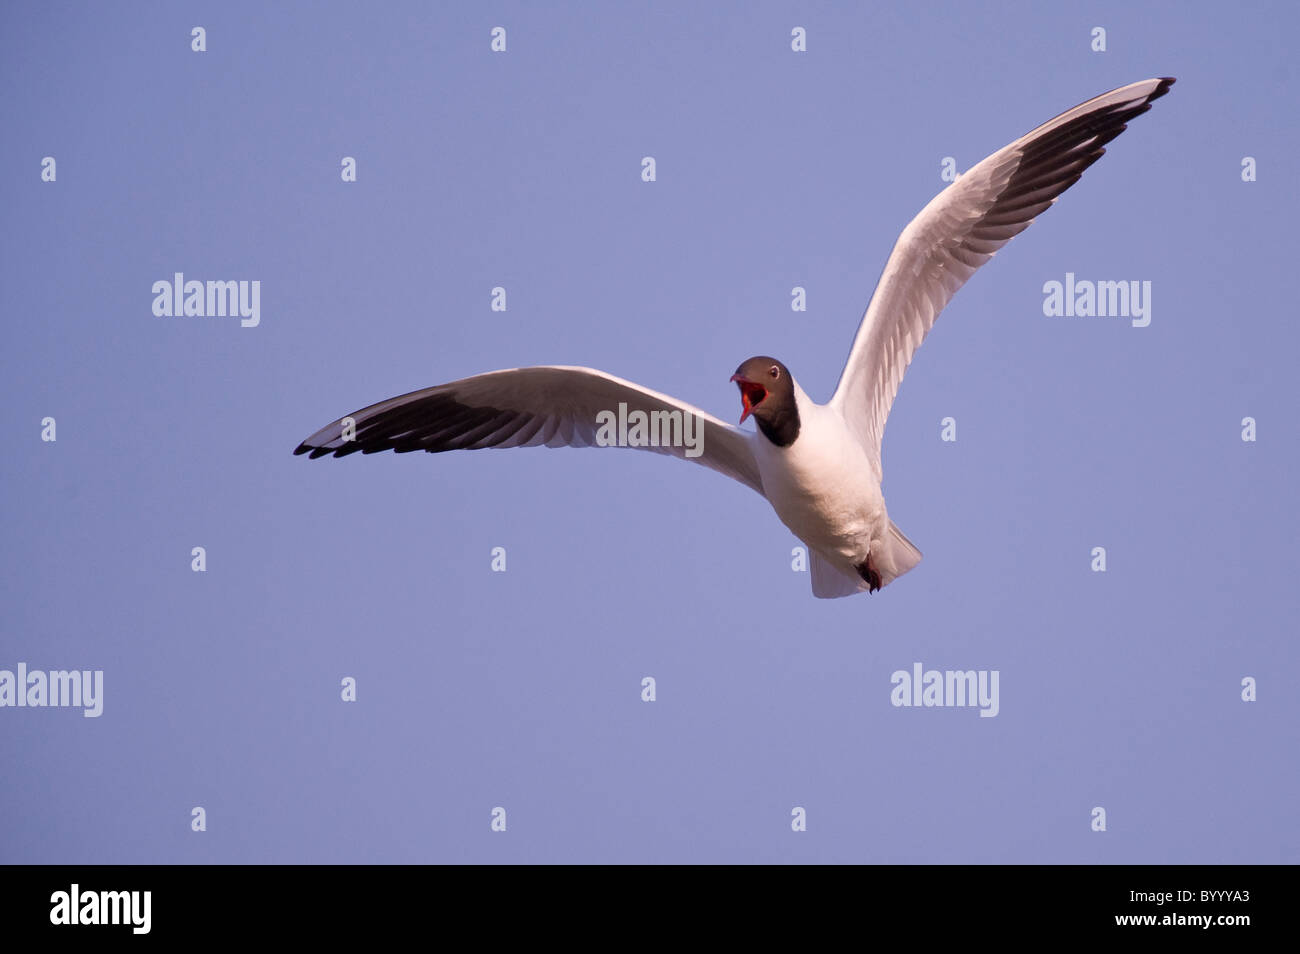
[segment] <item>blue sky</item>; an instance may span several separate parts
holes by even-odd
[[[103,670],[104,712],[0,708],[0,862],[1297,862],[1297,672],[1296,332],[1293,289],[1297,77],[1293,4],[1032,4],[434,4],[253,4],[7,5],[0,17],[5,129],[0,421],[11,438],[3,470],[0,668]],[[908,372],[884,437],[885,493],[891,516],[926,555],[921,567],[877,595],[819,602],[790,561],[794,540],[761,498],[717,474],[648,454],[548,449],[307,461],[290,451],[317,427],[376,400],[482,371],[532,364],[588,364],[737,419],[734,367],[755,353],[779,356],[815,400],[827,400],[896,235],[940,188],[944,156],[963,169],[1064,109],[1115,86],[1163,74],[1179,84],[1109,147],[1107,156],[958,293]],[[915,664],[1000,672],[1000,712],[892,707],[890,676]],[[151,286],[180,270],[193,279],[260,281],[262,320],[154,317]],[[1078,279],[1151,281],[1152,324],[1043,316],[1044,283]],[[790,310],[791,287],[807,288],[807,312]],[[489,51],[494,26],[507,28],[507,52]],[[342,157],[356,157],[357,182],[340,181]],[[507,572],[491,572],[491,548],[506,547]],[[789,49],[794,26],[807,28],[807,53]],[[641,157],[656,157],[657,182],[641,181]],[[489,309],[492,287],[507,288],[508,310]],[[1244,677],[1258,680],[1258,702],[1241,700]],[[356,679],[357,702],[340,700],[342,678]],[[191,51],[192,27],[205,27],[207,51]]]

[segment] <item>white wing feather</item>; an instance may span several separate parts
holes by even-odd
[[[627,411],[676,412],[694,417],[701,443],[699,456],[689,456],[683,439],[674,446],[638,447],[704,465],[763,494],[762,483],[746,432],[725,423],[691,405],[595,369],[580,367],[545,366],[494,371],[395,397],[347,415],[316,432],[295,450],[295,454],[309,453],[312,458],[391,450],[399,452],[544,446],[595,447],[600,411],[618,413],[620,403],[627,405]]]
[[[973,273],[1014,236],[1023,230],[1105,152],[1104,145],[1121,133],[1129,120],[1142,113],[1175,82],[1171,77],[1139,82],[1108,92],[1061,114],[981,161],[934,198],[905,228],[894,247],[856,335],[846,366],[830,403],[837,408],[879,466],[881,441],[890,410],[906,369],[943,308]]]

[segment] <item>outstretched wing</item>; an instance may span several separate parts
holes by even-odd
[[[1080,178],[1084,170],[1104,154],[1104,146],[1125,130],[1128,121],[1148,110],[1152,101],[1166,94],[1175,81],[1170,77],[1138,82],[1104,94],[1068,110],[978,163],[933,199],[903,231],[893,249],[857,333],[847,363],[831,401],[878,463],[885,424],[906,369],[941,311],[972,274]]]
[[[536,446],[597,446],[604,411],[618,420],[622,403],[625,416],[644,411],[650,424],[645,438],[658,438],[658,445],[637,447],[699,463],[734,479],[762,494],[762,484],[747,433],[683,402],[597,370],[581,367],[546,366],[494,371],[399,396],[359,410],[324,427],[301,443],[293,453],[341,457],[354,453],[468,450]]]

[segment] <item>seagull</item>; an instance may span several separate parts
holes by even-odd
[[[397,453],[542,446],[631,446],[696,462],[742,483],[766,498],[787,528],[808,546],[812,592],[821,599],[878,591],[918,565],[923,555],[889,517],[882,492],[881,446],[887,418],[907,367],[943,308],[975,271],[1073,185],[1129,123],[1170,90],[1174,78],[1153,78],[1118,88],[1075,106],[989,156],[944,188],[905,228],[895,244],[858,329],[838,386],[827,404],[811,401],[782,361],[766,356],[749,357],[732,375],[742,401],[741,425],[752,415],[757,426],[753,432],[726,423],[685,402],[599,370],[568,366],[537,366],[489,372],[394,397],[334,421],[303,441],[293,452],[314,458],[391,450]]]

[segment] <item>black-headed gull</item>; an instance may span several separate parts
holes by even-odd
[[[906,368],[946,303],[982,264],[1044,211],[1105,152],[1104,147],[1172,86],[1174,78],[1157,78],[1120,87],[1069,110],[981,161],[940,192],[904,229],[894,247],[860,325],[837,389],[825,406],[810,400],[781,361],[767,357],[749,358],[731,377],[741,391],[743,421],[752,414],[758,429],[752,433],[727,424],[684,402],[591,368],[552,366],[499,370],[413,392],[364,408],[321,429],[297,447],[295,454],[329,455],[539,446],[633,446],[700,463],[737,480],[766,497],[784,524],[809,547],[812,590],[816,597],[831,598],[878,590],[919,564],[922,555],[889,518],[881,490],[881,443],[886,421]]]

